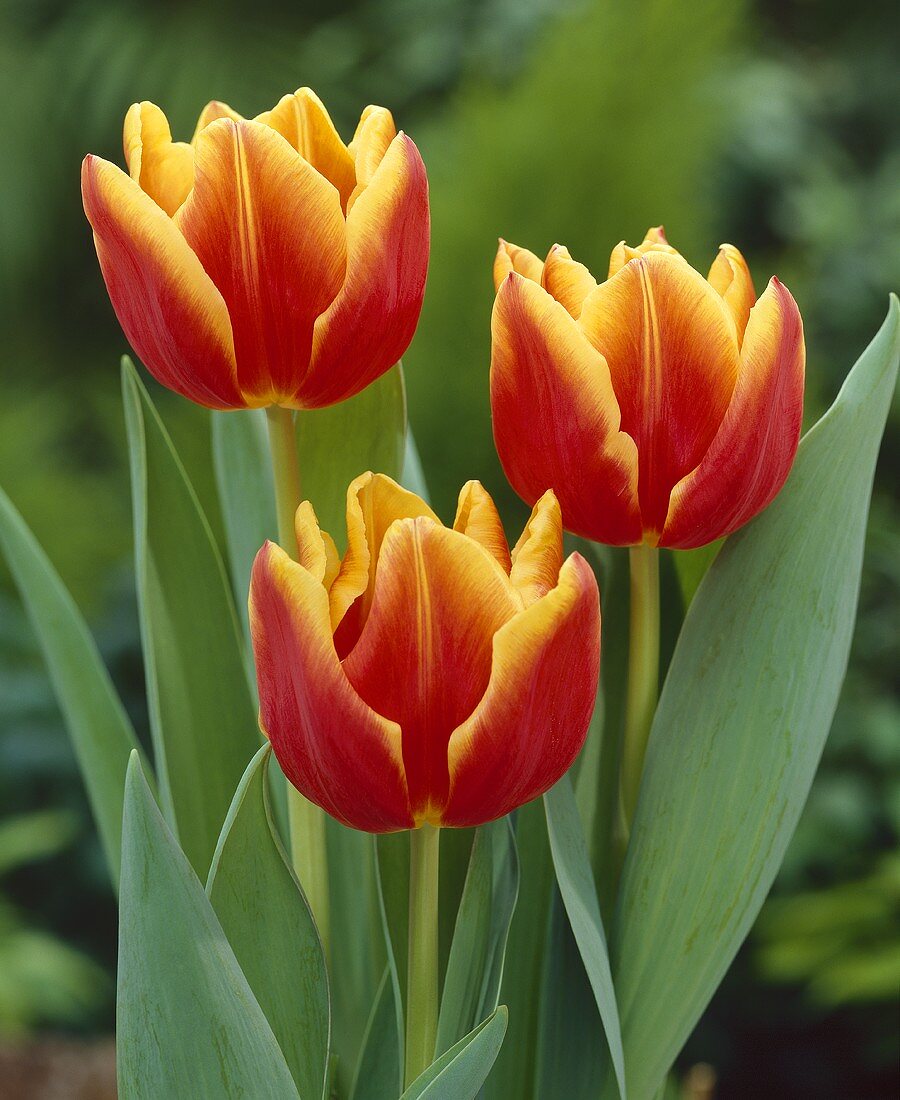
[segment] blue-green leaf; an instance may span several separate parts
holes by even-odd
[[[398,1038],[398,1010],[396,1002],[396,990],[390,967],[386,965],[361,1045],[361,1051],[351,1092],[351,1100],[388,1100],[396,1095],[402,1086],[402,1068]]]
[[[505,1006],[499,1006],[491,1016],[441,1056],[402,1093],[401,1100],[474,1100],[489,1074],[500,1050],[507,1029],[508,1015]]]
[[[117,1004],[117,1063],[119,1096],[124,1100],[159,1100],[189,1096],[194,1100],[242,1100],[256,1096],[300,1099],[277,1041],[238,964],[204,890],[163,819],[145,781],[135,753],[128,767],[124,805]]]
[[[232,795],[250,758],[259,747],[259,732],[246,675],[239,627],[223,564],[204,514],[163,425],[131,362],[123,359],[123,391],[130,452],[134,509],[136,572],[149,709],[162,808],[194,868],[205,877]]]
[[[612,940],[630,1096],[639,1100],[652,1096],[712,996],[756,916],[776,874],[811,785],[838,698],[852,638],[873,473],[900,357],[900,308],[894,298],[886,322],[849,375],[833,406],[802,441],[792,473],[781,493],[766,511],[728,540],[700,584],[687,615],[654,719]]]
[[[328,1060],[330,1019],[328,981],[324,953],[309,907],[277,838],[268,805],[267,765],[272,750],[265,744],[251,761],[236,791],[215,852],[206,889],[212,905],[238,961],[277,1040],[302,1097],[317,1098],[325,1095]]]
[[[122,805],[125,775],[130,753],[138,748],[135,735],[83,618],[50,561],[6,495],[0,489],[0,544],[40,643],[59,704],[71,736],[114,886],[118,884],[120,861]]]

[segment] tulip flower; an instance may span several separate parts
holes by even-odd
[[[209,408],[229,409],[275,405],[298,409],[323,407],[354,395],[399,360],[415,331],[423,296],[429,250],[429,212],[426,174],[417,148],[382,107],[366,107],[350,145],[344,145],[321,101],[308,89],[301,89],[251,121],[215,102],[203,111],[191,143],[174,142],[164,113],[149,101],[131,106],[124,123],[126,172],[94,155],[85,158],[82,173],[83,203],[113,308],[134,350],[161,384]]]
[[[795,456],[801,428],[805,355],[802,324],[794,298],[775,277],[757,302],[748,267],[737,248],[723,244],[706,279],[685,261],[657,227],[637,248],[621,243],[613,250],[607,280],[601,283],[563,247],[554,245],[543,264],[533,253],[501,241],[494,268],[497,289],[492,328],[491,400],[497,449],[510,482],[529,504],[551,486],[559,499],[566,529],[606,544],[694,548],[736,531],[770,503],[785,481]]]
[[[366,473],[350,484],[347,497],[348,549],[341,560],[331,538],[321,530],[307,501],[296,512],[297,561],[272,542],[260,549],[251,575],[250,612],[260,700],[260,723],[288,780],[307,798],[347,825],[376,833],[428,825],[462,827],[485,823],[544,793],[567,770],[583,743],[594,703],[599,663],[599,598],[593,572],[577,553],[563,563],[561,515],[553,492],[543,494],[511,554],[493,500],[476,481],[464,486],[452,530],[444,526],[426,503],[385,476]]]

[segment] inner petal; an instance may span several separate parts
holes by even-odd
[[[373,710],[401,725],[403,760],[415,820],[438,820],[449,791],[447,748],[451,733],[471,714],[490,682],[493,634],[519,610],[507,578],[487,551],[476,542],[425,517],[396,521],[386,534],[380,553],[373,603],[359,640],[343,663],[347,678]]]

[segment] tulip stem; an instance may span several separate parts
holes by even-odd
[[[288,817],[291,857],[295,872],[310,905],[327,958],[329,953],[330,901],[326,838],[326,822],[324,812],[287,782]],[[293,517],[302,498],[293,411],[279,406],[271,406],[266,409],[269,441],[274,483],[279,544],[295,560],[298,552]]]
[[[438,917],[440,829],[426,823],[410,832],[409,926],[408,935],[408,973],[406,1018],[405,1087],[409,1086],[434,1060],[438,1018]]]
[[[623,751],[620,782],[622,810],[626,832],[630,831],[638,796],[648,738],[658,699],[660,619],[659,572],[659,550],[643,543],[630,549],[630,613],[629,656]]]

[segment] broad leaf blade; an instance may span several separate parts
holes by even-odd
[[[135,754],[128,768],[124,807],[117,1007],[117,1064],[119,1096],[124,1100],[156,1100],[189,1094],[192,1099],[225,1100],[261,1095],[298,1100],[298,1094],[277,1042],[237,962],[200,883],[163,820],[144,779]]]
[[[442,1054],[472,1030],[475,1025],[493,1012],[498,1004],[507,941],[518,892],[519,869],[513,830],[507,817],[478,828],[472,848],[448,962],[441,1002],[436,1047],[437,1054]]]
[[[848,657],[856,609],[867,513],[876,457],[895,380],[900,349],[900,310],[894,298],[887,321],[848,377],[832,408],[804,438],[789,480],[775,502],[752,523],[728,540],[702,581],[689,610],[654,720],[633,831],[624,869],[613,946],[630,1094],[640,1100],[653,1094],[710,999],[750,927],[772,883],[808,793],[836,705]]]
[[[508,1017],[506,1008],[500,1005],[491,1016],[446,1052],[415,1080],[401,1096],[401,1100],[473,1100],[486,1080],[498,1055],[506,1032]]]
[[[50,561],[6,495],[0,489],[0,544],[41,646],[53,686],[75,750],[114,886],[118,886],[124,782],[130,753],[138,748],[134,732],[83,618]]]
[[[271,749],[267,744],[255,755],[239,785],[223,828],[210,871],[207,894],[237,959],[276,1038],[301,1096],[315,1098],[324,1096],[328,1063],[330,1016],[328,982],[324,954],[309,907],[276,836],[267,803],[266,771]]]
[[[257,721],[248,686],[238,622],[223,565],[208,524],[170,440],[130,360],[123,361],[123,394],[128,432],[134,504],[136,572],[149,709],[162,806],[194,868],[205,877],[230,801],[247,763],[259,746]]]
[[[561,897],[592,989],[603,1026],[615,1074],[623,1100],[625,1095],[625,1071],[619,1015],[597,895],[580,817],[569,777],[565,776],[543,796],[551,851]]]

